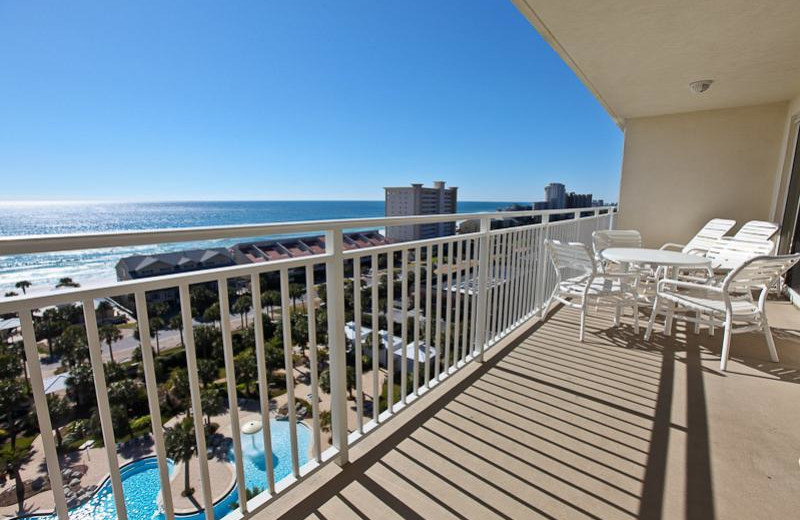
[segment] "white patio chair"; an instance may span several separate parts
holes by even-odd
[[[569,307],[580,309],[580,318],[579,341],[584,341],[585,319],[589,305],[611,307],[615,309],[615,325],[619,325],[619,319],[622,307],[631,307],[633,311],[635,332],[639,333],[638,308],[639,303],[637,292],[639,273],[599,273],[597,262],[586,245],[579,242],[568,243],[548,238],[545,242],[548,253],[556,272],[556,281],[554,289],[544,306],[542,312],[542,319],[545,318],[553,300],[560,302]]]
[[[759,256],[748,260],[729,273],[719,286],[668,279],[658,281],[656,297],[644,340],[650,340],[656,317],[661,311],[662,306],[666,303],[665,335],[670,335],[673,317],[694,323],[696,333],[700,325],[724,326],[724,333],[720,364],[720,370],[726,370],[732,334],[753,331],[762,331],[765,336],[771,361],[778,362],[778,356],[765,311],[765,304],[768,292],[778,279],[800,260],[800,254],[778,256]],[[753,291],[760,291],[757,301],[753,297]]]
[[[727,233],[737,222],[733,220],[716,218],[711,220],[685,245],[673,243],[666,243],[659,249],[666,250],[678,250],[684,253],[693,254],[705,255],[715,243]]]
[[[641,233],[637,230],[601,230],[592,232],[592,240],[595,257],[599,265],[603,266],[603,271],[607,271],[608,263],[604,261],[601,255],[602,251],[609,248],[641,248],[643,243]]]

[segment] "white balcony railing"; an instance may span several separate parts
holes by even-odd
[[[613,228],[615,207],[324,221],[65,236],[9,237],[0,239],[0,255],[4,255],[295,233],[323,232],[326,238],[324,254],[177,274],[0,300],[0,314],[17,314],[20,320],[35,406],[57,517],[67,520],[68,509],[43,382],[33,316],[45,307],[79,303],[81,307],[117,518],[128,518],[116,446],[95,309],[95,299],[126,296],[134,302],[142,354],[142,365],[161,484],[163,515],[170,520],[175,516],[148,317],[147,292],[177,288],[200,476],[200,503],[208,520],[215,517],[204,426],[190,287],[209,282],[217,283],[227,396],[239,507],[228,516],[245,519],[266,506],[271,499],[330,461],[347,463],[348,448],[469,362],[482,359],[484,352],[537,313],[553,286],[554,274],[545,256],[543,242],[546,237],[590,243],[593,230]],[[243,281],[253,296],[254,341],[258,367],[257,382],[261,417],[270,417],[269,384],[262,320],[266,319],[260,296],[263,275],[273,276],[279,287],[285,374],[293,374],[293,348],[290,318],[290,278],[305,281],[311,398],[311,456],[308,463],[300,463],[293,377],[286,377],[292,468],[290,475],[276,482],[272,456],[265,457],[268,488],[248,501],[244,475],[228,285],[231,280]],[[460,221],[477,218],[481,229],[473,233],[345,251],[342,239],[344,229]],[[322,450],[320,417],[317,345],[317,313],[327,317],[330,387],[331,448]],[[355,323],[355,424],[348,424],[346,316],[351,310]],[[537,224],[491,230],[492,219],[540,216]],[[264,452],[272,453],[269,420],[263,420]],[[365,384],[361,354],[371,357],[372,379]],[[395,323],[399,323],[401,348],[398,361],[393,354]],[[323,269],[326,298],[316,298]],[[372,395],[372,412],[366,416],[365,394]],[[381,320],[385,319],[386,347],[382,346]],[[385,375],[385,404],[378,404]],[[567,215],[568,219],[551,221],[551,215]],[[396,378],[400,387],[397,399],[394,392]],[[387,295],[382,307],[382,282]],[[399,296],[400,309],[393,304]]]

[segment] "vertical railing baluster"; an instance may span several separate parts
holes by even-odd
[[[286,386],[287,394],[287,402],[290,436],[291,460],[293,476],[299,477],[299,459],[296,418],[296,405],[294,387],[293,348],[291,333],[290,299],[288,275],[288,268],[280,269],[281,314]]]
[[[547,300],[548,287],[546,287],[547,279],[546,250],[545,241],[548,237],[549,219],[549,214],[542,214],[542,226],[540,229],[537,244],[537,251],[538,265],[536,285],[536,294],[537,308],[542,308]]]
[[[466,362],[466,357],[468,353],[469,319],[469,308],[470,298],[468,289],[469,287],[469,279],[471,263],[472,247],[472,239],[464,239],[464,250],[464,273],[462,281],[459,285],[459,294],[463,293],[463,313],[461,327],[461,336],[460,357],[462,364]]]
[[[152,348],[150,340],[150,331],[146,295],[145,291],[137,291],[134,295],[142,362],[153,436],[155,449],[158,465],[163,507],[166,520],[172,520],[174,516],[174,507],[168,466],[158,392],[158,384],[156,376]]]
[[[21,329],[31,389],[33,394],[35,410],[44,452],[48,476],[50,480],[55,506],[55,511],[59,520],[69,520],[69,516],[57,450],[53,434],[53,429],[46,397],[41,366],[31,311],[26,309],[19,311],[18,315]]]
[[[461,324],[461,278],[462,256],[463,255],[462,246],[463,240],[457,240],[455,244],[455,283],[453,289],[455,301],[453,307],[454,311],[452,356],[453,358],[452,365],[455,370],[458,370],[460,343]]]
[[[109,465],[109,473],[118,520],[127,520],[127,514],[121,477],[116,452],[116,445],[110,409],[109,398],[105,377],[99,336],[93,298],[86,298],[82,303],[88,345],[97,401],[97,408],[101,425],[103,441]]]
[[[401,276],[402,280],[401,291],[401,364],[401,379],[400,383],[401,387],[401,400],[404,405],[407,400],[407,368],[408,322],[407,307],[408,309],[408,250],[404,248],[401,255]]]
[[[476,344],[478,316],[478,292],[480,261],[480,246],[481,248],[480,238],[473,238],[473,257],[471,263],[471,269],[469,291],[471,302],[470,332],[468,345],[469,355],[476,356]]]
[[[452,310],[452,304],[453,300],[452,289],[453,279],[452,281],[455,243],[451,240],[447,245],[448,263],[447,267],[446,296],[446,305],[445,330],[444,339],[445,343],[443,368],[445,375],[449,375],[450,359],[451,320]]]
[[[214,516],[212,491],[211,490],[206,441],[202,413],[200,386],[192,319],[191,308],[191,297],[188,284],[179,285],[180,307],[184,332],[184,342],[190,391],[190,397],[200,475],[204,509],[204,515],[207,520],[213,520]]]
[[[501,239],[500,270],[502,283],[499,289],[498,304],[499,306],[497,332],[498,341],[505,333],[505,328],[504,324],[506,315],[506,296],[508,291],[509,281],[508,259],[509,245],[508,233],[502,233]]]
[[[363,399],[362,376],[362,347],[361,330],[362,326],[361,321],[362,317],[361,290],[361,257],[353,257],[354,320],[355,337],[354,339],[355,353],[356,397],[356,425],[359,433],[363,434]]]
[[[534,277],[536,267],[535,262],[534,250],[535,238],[537,232],[536,228],[532,227],[528,229],[526,240],[526,265],[525,288],[525,298],[524,315],[525,319],[529,318],[534,308],[533,295],[533,286],[532,281]]]
[[[509,286],[506,298],[507,302],[507,308],[506,319],[504,324],[504,328],[507,332],[513,326],[515,319],[516,284],[518,276],[518,268],[517,263],[519,258],[517,245],[518,241],[518,232],[512,231],[509,235],[510,248],[509,259],[510,272],[509,279]]]
[[[436,266],[437,276],[436,291],[435,336],[435,352],[434,375],[436,380],[439,381],[441,373],[442,345],[442,339],[441,328],[443,307],[442,309],[443,272],[444,264],[443,243],[436,244],[436,253],[437,257]]]
[[[259,273],[252,273],[251,278],[251,289],[254,312],[254,321],[255,345],[257,365],[257,373],[259,392],[259,401],[262,423],[262,432],[268,489],[270,494],[275,494],[274,462],[273,464],[270,419],[270,406],[269,385],[267,372],[263,318],[263,308],[261,298],[261,286]],[[315,446],[315,456],[319,457],[318,434]]]
[[[314,265],[309,265],[305,267],[306,281],[306,298],[308,341],[310,372],[310,380],[312,400],[312,421],[313,449],[315,460],[321,463],[321,440],[319,410],[318,365],[317,341],[316,318],[315,285],[314,280]]]
[[[426,347],[425,351],[424,376],[424,384],[427,388],[430,384],[430,355],[432,347],[431,338],[432,302],[432,271],[432,245],[428,245],[426,249],[426,288],[425,293],[426,297],[425,308],[425,330],[424,343]]]
[[[515,267],[513,300],[514,302],[511,322],[512,326],[516,326],[519,322],[521,305],[520,305],[522,293],[521,290],[521,284],[524,274],[524,242],[525,230],[520,230],[516,232],[515,247]]]
[[[372,374],[373,372],[372,397],[373,419],[377,424],[379,421],[379,391],[380,393],[379,380],[380,375],[379,366],[379,354],[380,348],[379,325],[379,266],[379,258],[377,254],[373,252],[371,260],[372,268],[371,304],[372,352]]]
[[[394,412],[394,255],[394,251],[387,252],[387,332],[386,347],[387,387],[387,408],[390,414]]]
[[[242,448],[242,444],[235,370],[230,317],[228,282],[225,276],[217,279],[220,311],[220,322],[222,331],[223,355],[228,403],[228,410],[231,423],[235,464],[236,485],[239,498],[238,503],[242,516],[247,516],[247,490],[245,481]]]
[[[413,391],[415,395],[419,396],[419,363],[420,341],[420,312],[421,307],[420,303],[421,273],[421,249],[418,245],[414,252],[415,257],[414,276],[414,327],[413,336],[414,348],[413,371]]]
[[[498,301],[500,284],[501,286],[499,269],[500,255],[500,234],[495,234],[490,237],[491,244],[490,249],[492,266],[491,269],[491,304],[489,308],[488,323],[488,328],[489,332],[486,341],[487,347],[490,342],[493,343],[498,334],[497,329],[497,322],[499,311]]]
[[[334,447],[338,450],[337,464],[342,465],[346,464],[349,460],[347,410],[346,393],[346,361],[344,281],[343,235],[340,229],[326,231],[325,242],[326,252],[329,256],[326,266],[326,273],[328,304],[328,327],[330,351],[329,359],[330,371],[331,401],[332,434]]]

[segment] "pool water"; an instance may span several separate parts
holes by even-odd
[[[156,457],[149,457],[132,462],[120,469],[129,520],[161,520],[165,518],[158,505],[157,499],[161,489]],[[259,432],[251,435],[242,434],[242,443],[244,467],[246,485],[249,490],[257,486],[262,491],[267,488],[266,467],[264,452],[263,434]],[[70,520],[113,520],[117,518],[110,480],[106,479],[92,498],[81,506],[69,510]],[[279,481],[292,473],[290,433],[288,421],[277,421],[273,419],[270,423],[275,477],[275,482]],[[298,422],[297,427],[299,462],[300,467],[308,461],[310,431],[304,424]],[[233,504],[238,501],[238,494],[235,487],[213,507],[215,519],[221,519],[233,510]],[[204,520],[204,515],[202,511],[195,514],[176,517],[182,520]],[[26,517],[32,520],[57,520],[55,513],[46,516]],[[174,474],[175,465],[168,460],[170,476]],[[182,487],[182,482],[175,482],[172,487],[175,492]],[[230,457],[234,461],[232,447]]]

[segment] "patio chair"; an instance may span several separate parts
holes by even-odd
[[[569,307],[580,309],[579,341],[584,341],[585,319],[589,305],[596,307],[603,306],[615,308],[615,325],[619,325],[619,320],[622,308],[630,306],[633,310],[634,325],[637,335],[639,330],[638,313],[639,301],[637,291],[640,274],[636,272],[626,273],[599,273],[597,262],[586,245],[579,242],[568,243],[548,238],[545,242],[548,253],[556,272],[556,281],[554,289],[543,307],[541,319],[545,318],[553,300],[560,302]]]
[[[667,243],[661,246],[661,250],[678,250],[684,253],[693,254],[705,255],[717,241],[723,237],[737,222],[733,220],[716,218],[711,220],[685,245],[674,243]]]
[[[671,279],[663,279],[658,282],[656,297],[644,340],[650,340],[656,317],[666,302],[665,334],[670,335],[673,316],[695,324],[695,333],[701,325],[725,327],[719,370],[726,370],[732,334],[760,330],[765,336],[771,361],[778,362],[778,356],[765,311],[765,304],[768,292],[778,279],[800,260],[800,254],[777,256],[759,256],[748,260],[731,271],[719,285],[697,283]],[[753,296],[753,291],[760,291],[757,301]],[[694,318],[688,315],[693,312]]]
[[[604,261],[601,255],[602,251],[609,248],[641,248],[643,244],[642,237],[638,230],[601,230],[592,232],[592,241],[595,257],[598,263],[605,271],[614,265]]]

